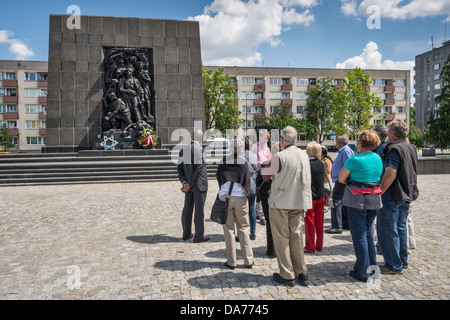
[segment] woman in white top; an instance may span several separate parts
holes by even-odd
[[[237,265],[236,253],[235,226],[236,226],[244,262],[247,268],[251,268],[254,262],[253,253],[249,235],[250,235],[250,227],[248,209],[248,198],[250,195],[250,178],[247,164],[238,155],[242,153],[237,143],[233,141],[232,145],[234,148],[234,156],[230,158],[224,159],[223,163],[219,164],[217,169],[216,176],[219,186],[219,197],[224,198],[228,195],[231,185],[233,186],[229,201],[227,222],[223,226],[226,249],[227,262],[224,265],[233,270]]]

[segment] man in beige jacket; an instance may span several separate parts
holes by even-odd
[[[295,279],[299,280],[300,284],[304,286],[308,285],[307,268],[304,259],[304,254],[301,216],[304,210],[312,208],[311,181],[311,175],[309,159],[306,153],[295,146],[297,139],[297,132],[295,128],[288,126],[280,132],[280,145],[283,150],[273,156],[270,163],[263,169],[262,174],[265,181],[273,180],[269,198],[269,214],[275,251],[281,273],[273,273],[273,281],[291,286],[295,285]]]

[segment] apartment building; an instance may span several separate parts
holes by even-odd
[[[13,141],[15,145],[12,151],[35,152],[40,152],[42,147],[45,143],[48,75],[48,62],[26,61],[0,61],[0,125],[7,124],[9,131],[14,137]]]
[[[415,105],[416,109],[415,116],[415,125],[422,130],[426,126],[429,117],[431,113],[436,111],[439,106],[435,101],[436,97],[440,95],[442,87],[442,81],[440,76],[442,69],[445,64],[450,53],[450,40],[443,43],[441,47],[432,49],[432,50],[416,56],[415,61],[415,95],[416,100]]]
[[[318,83],[321,79],[329,77],[333,79],[336,86],[342,85],[342,79],[347,77],[348,70],[340,69],[279,68],[241,67],[225,67],[224,73],[229,74],[235,84],[239,107],[242,112],[241,117],[245,120],[243,128],[251,129],[263,125],[266,118],[271,116],[275,107],[282,105],[289,106],[292,114],[297,118],[301,118],[305,110],[308,97],[308,91]],[[371,75],[373,80],[368,86],[371,92],[375,93],[383,100],[383,108],[378,111],[386,115],[384,119],[376,118],[372,119],[372,123],[381,123],[387,125],[394,119],[405,120],[409,125],[410,105],[410,72],[406,70],[367,70]],[[332,144],[335,137],[331,132],[325,143]],[[217,70],[219,66],[207,66],[208,69]],[[306,142],[304,136],[300,135],[298,140]]]

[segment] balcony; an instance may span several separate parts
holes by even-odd
[[[16,112],[6,112],[8,113],[3,113],[3,118],[4,120],[13,119],[18,119],[18,113]]]
[[[48,81],[44,80],[39,80],[38,83],[38,87],[43,88],[41,87],[46,87],[44,88],[48,87]]]
[[[370,92],[371,88],[371,86],[369,85],[364,85],[364,87],[366,90],[366,91]]]
[[[266,117],[265,113],[255,113],[254,115],[254,119],[257,120],[261,120],[266,118]]]
[[[17,87],[18,85],[18,84],[17,80],[2,80],[2,83],[3,87]]]
[[[42,135],[40,136],[45,135],[46,135],[46,129],[39,129],[39,135]]]
[[[237,92],[238,90],[238,84],[236,84],[238,83],[234,84],[234,88]]]
[[[384,92],[394,92],[395,90],[395,86],[385,86],[384,88]]]
[[[396,115],[396,113],[389,113],[385,115],[385,120],[391,120],[395,119]]]
[[[293,87],[293,85],[289,84],[284,84],[281,86],[281,90],[284,91],[292,91]]]
[[[264,84],[255,84],[254,86],[254,90],[258,91],[262,91],[266,90],[266,85]]]
[[[311,89],[316,87],[316,85],[308,85],[308,90],[312,90]]]
[[[395,99],[387,99],[385,100],[384,101],[384,105],[395,105]]]
[[[281,105],[291,105],[293,104],[293,100],[291,99],[282,99],[281,101]]]
[[[17,103],[18,101],[18,97],[16,96],[3,96],[3,102],[6,103]]]
[[[260,99],[255,99],[254,102],[255,105],[265,105],[266,101],[266,99],[262,98],[258,98]]]
[[[46,114],[41,112],[41,113],[38,114],[39,119],[41,120],[45,120],[46,118]]]
[[[18,128],[10,128],[9,130],[9,134],[12,135],[17,136],[18,134]]]
[[[41,103],[47,103],[47,97],[38,97],[38,102]]]

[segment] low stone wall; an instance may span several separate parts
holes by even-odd
[[[450,174],[450,156],[440,156],[436,157],[419,157],[418,166],[418,174]]]

